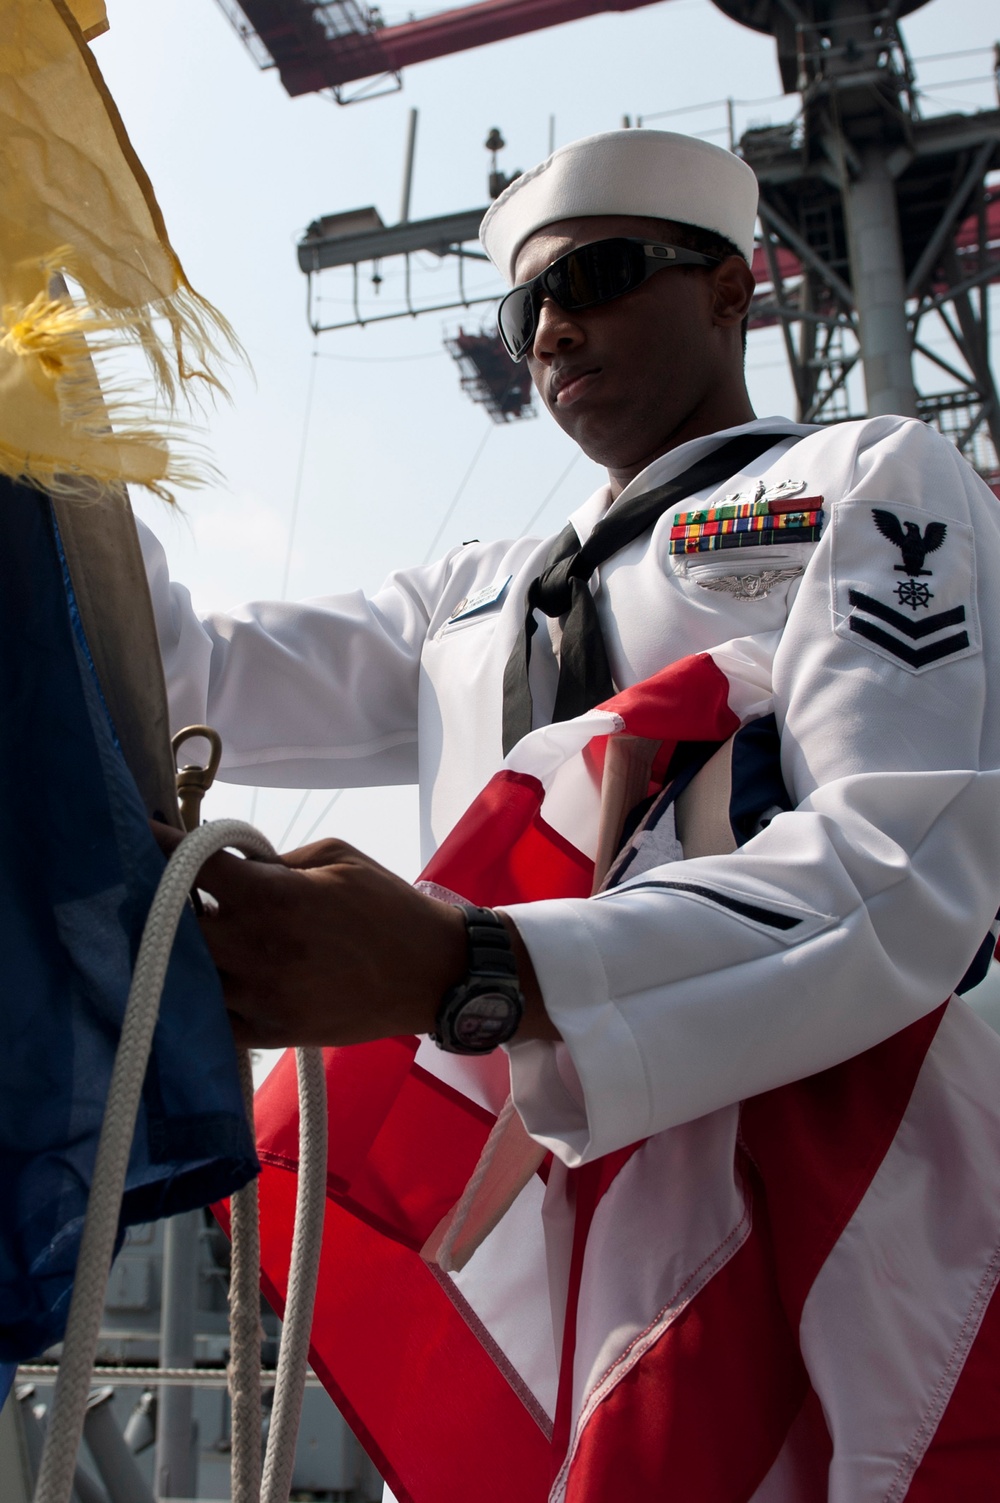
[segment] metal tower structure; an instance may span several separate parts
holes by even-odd
[[[525,364],[515,365],[510,359],[496,332],[487,330],[469,332],[460,327],[456,335],[445,341],[446,347],[459,366],[461,386],[474,401],[484,406],[494,423],[502,423],[534,415],[530,372]]]
[[[868,413],[917,415],[941,428],[996,484],[1000,443],[1000,404],[988,352],[988,284],[1000,279],[1000,187],[990,187],[987,176],[1000,168],[1000,109],[922,119],[912,66],[898,24],[899,17],[923,1],[883,9],[875,0],[714,0],[732,19],[775,36],[783,86],[801,94],[801,116],[792,126],[746,131],[736,147],[760,178],[762,245],[777,316],[782,328],[802,419],[824,421],[851,415],[847,383],[852,368],[861,362]],[[927,343],[924,329],[935,319],[950,338],[954,358],[946,359]],[[780,251],[793,254],[800,264],[794,283],[781,268]],[[932,371],[938,373],[936,390],[927,384]]]

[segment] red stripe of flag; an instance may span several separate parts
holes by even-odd
[[[312,1366],[401,1503],[470,1503],[545,1503],[551,1480],[551,1447],[542,1426],[508,1380],[487,1344],[482,1343],[419,1254],[379,1234],[351,1213],[328,1200],[310,1359]],[[280,1316],[284,1308],[296,1187],[295,1174],[266,1164],[259,1181],[264,1292]],[[219,1217],[229,1229],[223,1207]]]
[[[492,1114],[412,1063],[415,1038],[323,1050],[328,1089],[328,1128],[329,1142],[328,1195],[384,1234],[417,1252],[460,1196],[477,1163],[495,1118]],[[295,1172],[298,1160],[298,1114],[294,1052],[288,1050],[257,1093],[258,1152],[262,1162]],[[409,1062],[401,1073],[400,1060]]]
[[[589,896],[593,881],[593,863],[542,820],[539,810],[544,791],[538,779],[506,768],[495,776],[452,830],[421,874],[423,880],[439,883],[474,904],[492,906],[529,900],[552,895]]]
[[[556,1468],[561,1464],[569,1445],[574,1419],[572,1408],[577,1315],[587,1241],[593,1217],[600,1202],[630,1158],[643,1146],[641,1141],[568,1172],[568,1191],[574,1201],[574,1231],[567,1287],[567,1300],[564,1316],[562,1351],[560,1357],[559,1382],[553,1437],[553,1448]]]
[[[598,707],[619,715],[624,721],[627,734],[652,739],[669,740],[675,744],[684,741],[726,740],[739,727],[739,718],[729,707],[730,682],[709,654],[699,654],[687,658],[628,688]]]
[[[774,1273],[773,1252],[759,1188],[753,1187],[754,1224],[744,1243],[598,1406],[583,1433],[569,1472],[566,1503],[621,1503],[625,1499],[675,1497],[699,1503],[745,1503],[768,1472],[807,1396],[808,1381],[795,1338],[784,1315]]]
[[[905,1495],[906,1503],[940,1503],[944,1500],[966,1500],[970,1503],[985,1503],[1000,1496],[1000,1290],[995,1290],[940,1423]]]
[[[774,1240],[778,1277],[790,1323],[797,1329],[806,1297],[817,1274],[860,1203],[897,1132],[927,1052],[932,1043],[944,1011],[942,1006],[877,1046],[829,1070],[745,1101],[741,1113],[741,1138],[761,1173]]]

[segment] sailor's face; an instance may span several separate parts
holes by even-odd
[[[590,458],[617,474],[635,473],[668,448],[715,427],[698,425],[703,408],[709,407],[722,353],[713,331],[713,268],[670,268],[654,275],[634,289],[609,302],[577,312],[566,312],[549,296],[542,302],[535,338],[527,356],[534,381],[547,409]],[[515,282],[527,282],[572,248],[618,235],[669,241],[669,226],[662,221],[618,215],[561,220],[533,234],[517,254]]]

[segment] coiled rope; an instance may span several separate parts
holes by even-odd
[[[232,1245],[229,1294],[230,1339],[229,1385],[232,1419],[231,1485],[233,1503],[256,1503],[260,1491],[261,1453],[260,1309],[259,1301],[260,1255],[259,1202],[257,1180],[253,1179],[231,1198],[231,1231]],[[249,1051],[240,1051],[239,1061],[242,1089],[249,1123],[254,1131],[252,1070]]]
[[[69,1503],[96,1353],[131,1144],[169,960],[177,927],[200,868],[210,856],[229,846],[257,858],[273,859],[276,854],[265,836],[244,821],[219,820],[192,830],[174,851],[163,874],[148,915],[125,1010],[99,1142],[61,1359],[33,1503]],[[260,1415],[259,1233],[256,1180],[232,1197],[233,1251],[231,1295],[233,1426],[233,1503],[287,1503],[291,1482],[323,1228],[326,1173],[326,1121],[325,1078],[319,1049],[296,1050],[300,1098],[300,1168],[287,1302],[262,1491],[260,1465]],[[254,1122],[249,1054],[241,1053],[241,1079],[251,1127]]]
[[[291,1487],[308,1360],[308,1351],[323,1234],[327,1169],[327,1117],[325,1076],[321,1049],[296,1049],[300,1123],[299,1130],[299,1163],[291,1264],[261,1493],[262,1503],[287,1503]],[[252,1354],[259,1375],[259,1343]],[[259,1296],[255,1295],[255,1308],[259,1308]],[[261,1432],[258,1410],[257,1435]]]

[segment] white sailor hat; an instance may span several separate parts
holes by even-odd
[[[509,285],[514,282],[514,265],[520,248],[537,229],[564,219],[588,216],[625,215],[679,221],[718,233],[734,243],[748,262],[752,259],[758,187],[754,172],[735,154],[692,136],[644,129],[622,129],[582,138],[556,150],[546,161],[517,177],[488,209],[479,231],[484,248]]]

